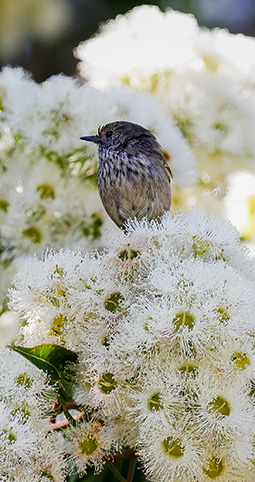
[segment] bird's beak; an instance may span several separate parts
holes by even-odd
[[[85,141],[92,142],[98,144],[100,143],[100,137],[97,135],[93,136],[86,136],[80,137],[80,139]]]

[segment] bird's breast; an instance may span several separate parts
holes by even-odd
[[[114,153],[105,151],[99,157],[98,182],[99,193],[106,210],[115,223],[121,226],[126,219],[137,217],[138,220],[145,216],[149,219],[155,216],[160,216],[165,211],[170,208],[171,196],[170,185],[169,180],[163,167],[151,159],[140,156],[130,156],[125,152]]]
[[[113,151],[109,149],[100,150],[99,153],[98,185],[100,189],[99,183],[103,184],[102,188],[108,188],[112,186],[116,188],[122,186],[124,189],[126,183],[129,189],[137,184],[137,182],[145,182],[153,173],[153,166],[142,158],[138,156],[134,158],[134,156],[130,156],[124,151]]]

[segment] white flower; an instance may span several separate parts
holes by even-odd
[[[67,470],[66,461],[64,460],[63,445],[63,440],[56,434],[47,433],[46,436],[39,435],[38,437],[35,455],[30,452],[30,456],[27,460],[23,460],[19,457],[18,463],[13,463],[8,469],[7,475],[4,469],[2,474],[0,469],[1,480],[8,482],[48,482],[49,478],[58,482],[64,482],[66,479]],[[7,465],[3,466],[6,470]]]
[[[99,421],[95,420],[90,422],[81,422],[74,428],[71,426],[66,435],[67,439],[67,449],[70,454],[69,456],[72,468],[76,467],[80,476],[86,473],[88,466],[93,465],[96,471],[99,472],[108,459],[110,459],[112,455],[111,449],[114,441],[114,428],[106,427]]]
[[[0,317],[0,345],[4,346],[8,344],[9,344],[15,340],[18,334],[19,330],[19,322],[20,320],[19,316],[11,311],[5,311]]]
[[[217,371],[224,375],[226,380],[229,376],[233,381],[236,373],[236,378],[239,378],[241,372],[243,380],[246,379],[248,384],[253,382],[255,374],[255,362],[254,351],[253,334],[251,333],[250,339],[241,336],[233,337],[232,340],[221,344],[217,350],[213,355],[211,361],[216,371]]]
[[[170,11],[166,15],[160,11],[157,6],[145,6],[133,8],[127,15],[118,15],[116,19],[109,22],[101,27],[100,34],[86,42],[80,44],[74,51],[75,56],[81,60],[79,67],[81,75],[90,80],[92,84],[100,88],[125,81],[137,88],[147,84],[151,87],[149,79],[156,72],[168,72],[170,63],[172,69],[180,68],[192,59],[192,39],[197,33],[198,28],[195,18],[190,15],[184,15],[178,12]],[[111,51],[112,55],[106,59],[105,50]],[[121,49],[118,48],[121,41]]]
[[[127,444],[136,452],[141,461],[147,476],[152,480],[173,481],[182,480],[193,481],[196,476],[203,482],[217,475],[221,481],[242,481],[243,474],[249,482],[254,476],[254,421],[255,413],[253,400],[254,368],[254,302],[255,262],[241,246],[236,230],[228,223],[216,219],[204,211],[194,210],[163,217],[160,222],[134,221],[127,222],[127,235],[110,233],[107,240],[108,249],[101,253],[82,254],[68,251],[47,252],[42,260],[32,259],[25,270],[17,276],[12,290],[10,307],[20,313],[26,320],[26,325],[21,331],[21,343],[25,345],[42,340],[49,340],[77,351],[79,361],[76,368],[74,397],[88,418],[71,429],[66,442],[73,465],[77,464],[80,473],[85,473],[88,465],[95,465],[96,470],[101,470],[103,458]]]
[[[226,211],[226,215],[238,229],[242,237],[246,240],[255,240],[255,176],[247,172],[237,172],[232,174],[228,178],[228,191],[224,201]]]
[[[238,381],[229,378],[226,380],[224,376],[217,374],[214,377],[212,373],[205,372],[198,375],[195,384],[199,389],[194,393],[197,397],[192,430],[200,432],[204,439],[208,438],[208,440],[212,439],[222,444],[222,439],[231,440],[235,440],[236,434],[241,437],[246,437],[250,440],[253,433],[253,419],[254,415],[250,398],[250,388],[246,383],[246,381],[242,384],[239,376]]]
[[[16,136],[21,136],[20,145],[27,145],[34,150],[40,149],[40,153],[57,163],[63,163],[77,169],[81,166],[95,170],[95,149],[81,143],[79,138],[81,134],[89,134],[96,131],[98,126],[114,120],[122,119],[140,124],[154,131],[160,142],[167,158],[173,168],[176,184],[180,186],[194,183],[196,176],[196,161],[192,152],[177,126],[162,105],[152,94],[140,95],[125,87],[114,88],[103,93],[86,85],[78,85],[73,79],[59,75],[51,78],[39,86],[19,70],[5,68],[0,75],[0,86],[3,90],[6,122]],[[23,95],[20,95],[21,90],[25,93],[32,86],[29,96],[30,102],[24,106]],[[16,79],[16,90],[19,92],[19,98],[8,85],[9,77],[11,88]]]
[[[209,68],[211,60],[211,66],[215,66],[221,75],[232,78],[235,78],[245,85],[252,86],[254,79],[254,71],[253,67],[254,63],[254,55],[255,43],[254,38],[239,34],[235,35],[231,34],[225,29],[220,29],[218,28],[211,31],[202,30],[200,35],[201,41],[197,36],[194,47],[197,53],[204,61],[205,65],[207,61]]]
[[[81,44],[75,49],[74,54],[80,61],[78,65],[81,75],[89,81],[90,85],[105,89],[113,86],[126,84],[140,92],[153,93],[163,104],[175,120],[193,149],[198,160],[199,182],[192,188],[183,189],[173,188],[172,209],[196,206],[204,207],[224,217],[230,215],[228,203],[225,199],[228,187],[228,176],[236,170],[245,170],[253,174],[254,168],[255,144],[253,131],[255,106],[254,83],[254,74],[255,42],[253,38],[231,34],[224,29],[209,30],[199,27],[194,17],[169,9],[164,13],[154,6],[141,6],[101,26],[97,35]],[[246,224],[241,234],[247,236],[253,236],[253,226]],[[246,208],[245,218],[251,217]],[[110,51],[111,57],[105,54]],[[232,214],[231,220],[237,215]]]
[[[45,426],[47,417],[51,409],[54,398],[52,390],[45,378],[45,374],[20,355],[8,349],[2,349],[0,353],[0,360],[1,364],[0,379],[1,412],[0,423],[0,441],[1,449],[0,476],[1,480],[28,481],[41,481],[41,475],[56,476],[56,480],[64,481],[65,463],[63,457],[62,442],[58,435],[41,431]],[[8,474],[9,478],[4,478]]]
[[[81,60],[79,66],[81,74],[93,85],[103,87],[116,84],[127,83],[137,90],[154,92],[176,117],[194,146],[206,147],[209,152],[218,151],[227,153],[247,155],[255,153],[255,149],[251,126],[254,119],[254,99],[252,66],[254,62],[255,43],[254,39],[240,35],[232,35],[225,30],[216,29],[211,31],[198,27],[195,18],[169,9],[164,13],[160,12],[156,6],[144,6],[135,8],[130,12],[115,19],[101,27],[98,35],[80,44],[75,51],[75,55]],[[112,52],[111,58],[105,55],[106,50]]]
[[[23,461],[27,462],[30,458],[36,454],[38,439],[40,438],[40,434],[34,430],[30,421],[25,422],[21,414],[17,413],[14,415],[11,414],[8,406],[1,402],[0,438],[1,453],[0,472],[4,472],[19,463],[19,461]]]
[[[175,181],[173,191],[178,190],[183,186],[194,183],[197,178],[195,156],[178,128],[158,99],[152,94],[143,95],[134,92],[126,86],[103,92],[87,85],[79,85],[74,79],[59,75],[51,78],[41,84],[37,84],[20,68],[5,67],[0,73],[1,119],[3,130],[3,167],[0,173],[1,183],[0,196],[1,246],[1,260],[5,282],[2,299],[10,282],[9,272],[17,270],[25,253],[39,254],[48,247],[66,247],[74,249],[78,247],[85,250],[93,243],[97,244],[103,230],[111,221],[104,212],[95,184],[97,167],[97,156],[95,146],[87,145],[79,139],[81,135],[94,133],[100,125],[119,119],[140,123],[154,132],[162,146],[163,153],[173,170]],[[177,200],[178,194],[173,192],[173,198]],[[4,141],[7,135],[10,139],[10,143]],[[12,264],[13,270],[5,269]]]
[[[182,430],[168,428],[158,425],[148,430],[147,425],[145,430],[141,430],[140,439],[140,444],[141,448],[138,453],[144,465],[145,471],[150,480],[166,482],[170,481],[172,482],[184,480],[190,482],[197,479],[200,481],[203,473],[202,467],[206,462],[205,448],[199,439],[189,434],[183,434]]]
[[[35,428],[39,430],[45,425],[46,415],[51,407],[52,401],[49,395],[46,395],[50,388],[42,371],[37,368],[18,354],[13,352],[5,348],[0,351],[1,368],[0,377],[0,390],[1,398],[7,404],[10,411],[18,416],[20,420],[25,423],[28,421]]]
[[[88,203],[88,198],[92,195],[84,187],[80,179],[74,176],[66,177],[55,164],[54,165],[44,158],[39,158],[36,163],[28,162],[26,154],[17,153],[8,160],[7,170],[1,176],[2,182],[0,192],[0,202],[5,203],[6,208],[0,209],[0,218],[2,222],[2,243],[5,250],[4,256],[8,257],[8,249],[10,253],[10,257],[30,251],[39,253],[48,246],[74,245],[79,241],[85,248],[89,243],[88,239],[92,233],[93,218],[91,218],[94,212],[100,209],[99,198],[95,194],[93,202]],[[87,224],[88,236],[83,236],[83,230]]]

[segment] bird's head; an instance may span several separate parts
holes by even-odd
[[[147,149],[150,150],[159,148],[159,145],[155,137],[152,132],[137,124],[125,121],[114,121],[116,122],[109,123],[101,127],[99,127],[97,135],[80,137],[81,140],[92,142],[105,149],[110,149],[118,151],[123,150],[131,151],[132,154],[132,148],[136,152],[140,149],[143,151]]]

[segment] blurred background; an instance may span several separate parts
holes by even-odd
[[[0,0],[0,66],[8,64],[13,66],[19,65],[30,71],[36,81],[41,82],[53,74],[62,73],[66,75],[75,75],[78,60],[74,58],[72,51],[80,42],[92,36],[97,31],[99,24],[126,12],[136,6],[145,3],[159,6],[162,11],[170,7],[185,13],[193,13],[201,26],[226,28],[233,33],[242,33],[253,36],[255,35],[255,0],[166,0],[141,2],[129,0]]]

